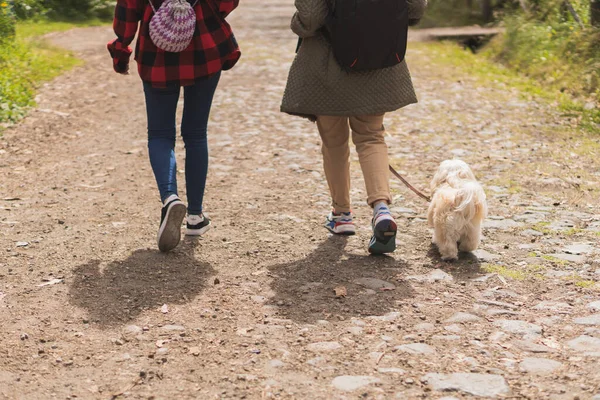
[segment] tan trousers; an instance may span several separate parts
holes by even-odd
[[[378,201],[383,200],[391,203],[391,198],[389,184],[389,170],[388,149],[384,139],[385,130],[383,124],[384,115],[349,117],[321,116],[317,118],[317,123],[322,142],[322,150],[324,161],[324,169],[330,190],[333,203],[333,207],[336,212],[347,212],[351,211],[350,196],[350,155],[349,143],[350,128],[352,131],[352,138],[358,154],[368,195],[367,202],[371,206]]]

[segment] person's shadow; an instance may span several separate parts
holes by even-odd
[[[278,314],[282,317],[302,323],[313,323],[318,320],[343,319],[352,317],[381,316],[399,307],[396,301],[411,297],[414,293],[410,285],[397,279],[398,274],[406,267],[405,263],[386,256],[379,257],[350,254],[345,251],[348,238],[332,236],[327,240],[321,243],[317,249],[306,258],[290,263],[272,266],[269,270],[273,278],[272,287],[275,294],[268,303],[278,307]],[[342,287],[346,290],[346,296],[336,295],[335,289]]]
[[[74,278],[69,291],[69,301],[74,305],[87,310],[91,322],[107,327],[125,323],[136,318],[144,310],[160,308],[164,304],[183,304],[190,301],[204,289],[208,277],[215,274],[213,268],[208,264],[197,261],[191,256],[182,252],[163,254],[157,251],[139,250],[123,261],[114,261],[107,265],[97,260],[77,267],[74,272]]]

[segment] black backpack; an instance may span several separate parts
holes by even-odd
[[[395,66],[403,61],[406,53],[409,21],[407,0],[334,0],[335,4],[332,8],[330,0],[326,0],[330,11],[325,32],[332,45],[334,56],[343,69],[349,71],[365,71],[382,69]]]

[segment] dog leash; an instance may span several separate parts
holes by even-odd
[[[395,176],[400,180],[411,190],[420,197],[427,201],[427,202],[431,202],[431,198],[428,196],[424,194],[415,188],[404,178],[390,165],[389,164],[389,169],[392,173]]]

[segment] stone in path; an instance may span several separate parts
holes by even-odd
[[[307,346],[307,350],[315,352],[325,352],[334,351],[342,348],[343,347],[340,343],[336,342],[318,342],[316,343],[312,343]]]
[[[539,326],[525,321],[515,320],[498,320],[493,324],[501,329],[506,332],[526,336],[536,336],[542,334],[542,328]]]
[[[575,318],[574,323],[581,325],[585,325],[600,326],[600,314],[597,314],[586,317]]]
[[[600,311],[600,301],[594,301],[596,302],[589,303],[587,306],[587,308],[593,311]]]
[[[512,342],[516,347],[523,351],[534,353],[546,353],[555,352],[556,350],[547,346],[523,340],[517,340]]]
[[[430,385],[433,390],[440,391],[456,391],[482,397],[496,397],[500,395],[508,394],[510,390],[504,378],[499,375],[471,373],[463,373],[445,374],[431,373],[424,376],[422,380],[426,381]]]
[[[484,262],[491,262],[497,260],[501,258],[501,256],[494,254],[482,249],[480,249],[473,252],[473,254],[480,260]]]
[[[476,316],[472,314],[462,312],[458,312],[443,322],[448,323],[465,323],[478,322],[482,320],[481,318]]]
[[[412,354],[436,354],[436,349],[429,345],[422,343],[412,343],[410,344],[401,345],[395,347],[396,350]]]
[[[572,307],[568,303],[551,301],[542,301],[532,308],[536,310],[561,311],[566,311],[572,309]]]
[[[379,378],[368,376],[339,376],[333,379],[332,384],[337,389],[350,392],[364,387],[374,383],[380,382]]]
[[[600,338],[597,338],[585,335],[582,335],[577,338],[572,340],[567,343],[570,348],[576,351],[581,352],[587,355],[600,357]]]
[[[594,253],[596,249],[592,246],[590,244],[584,243],[573,243],[573,244],[566,246],[560,250],[563,252],[569,254],[576,255],[589,254]]]
[[[520,369],[524,372],[539,375],[547,375],[552,373],[562,367],[562,363],[550,359],[542,358],[525,358],[520,364]]]
[[[431,283],[435,282],[442,281],[448,282],[453,280],[452,276],[445,272],[439,269],[436,269],[425,275],[417,275],[409,276],[405,279],[425,283]]]

